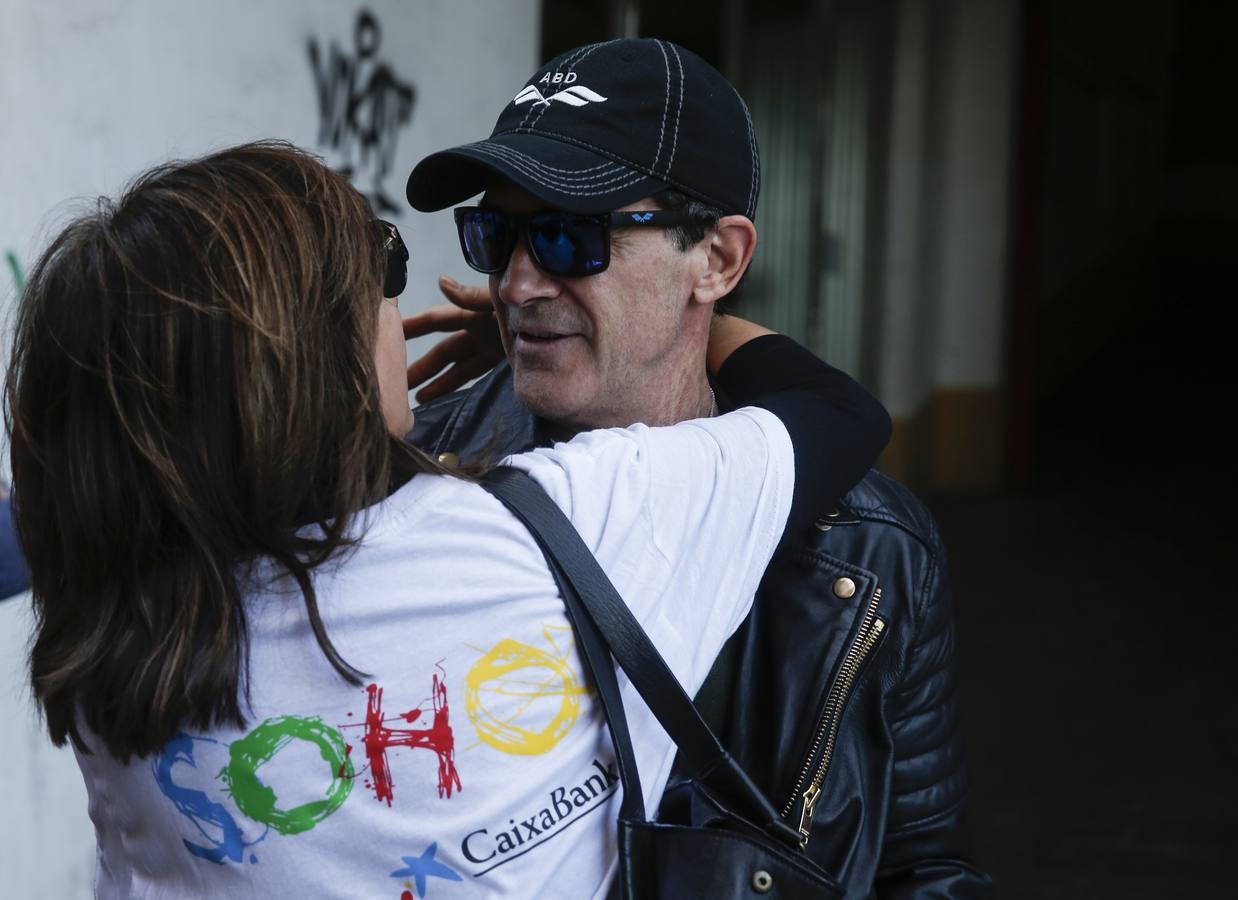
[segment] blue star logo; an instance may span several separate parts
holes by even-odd
[[[463,881],[462,877],[447,866],[435,860],[437,842],[429,845],[420,857],[401,856],[407,867],[392,872],[390,877],[397,878],[411,877],[415,881],[418,897],[424,898],[426,894],[426,881],[428,877],[436,877],[454,881]]]

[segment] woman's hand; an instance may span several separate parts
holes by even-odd
[[[439,280],[439,289],[451,303],[434,307],[402,320],[405,340],[434,333],[452,333],[407,367],[408,386],[411,390],[434,378],[416,392],[417,402],[424,403],[458,389],[472,379],[486,373],[505,357],[488,290],[485,286],[460,284],[444,274]]]

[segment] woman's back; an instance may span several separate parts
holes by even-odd
[[[608,736],[587,685],[557,589],[536,545],[520,523],[478,486],[456,479],[422,474],[359,517],[365,535],[356,551],[317,570],[315,586],[325,625],[342,657],[371,676],[359,688],[346,683],[326,661],[307,623],[297,587],[261,563],[244,579],[250,638],[247,726],[178,735],[153,757],[122,764],[106,753],[79,754],[100,839],[99,896],[366,896],[489,895],[586,897],[603,891],[616,853],[613,830],[618,785]],[[690,693],[699,686],[722,644],[742,619],[782,529],[790,502],[792,454],[786,431],[773,414],[753,409],[658,430],[643,428],[587,433],[568,443],[516,457],[566,512]],[[673,761],[674,746],[622,679],[647,803],[655,809]]]
[[[615,780],[608,746],[552,578],[531,536],[481,487],[403,442],[410,418],[398,297],[408,256],[393,225],[376,222],[364,199],[339,175],[291,146],[262,142],[155,169],[60,233],[33,269],[22,299],[7,387],[18,531],[30,565],[37,630],[31,652],[31,682],[55,744],[75,743],[99,841],[99,896],[425,896],[440,885],[458,894],[586,896],[603,892],[615,853]],[[867,467],[866,396],[847,378],[781,337],[749,354],[737,349],[765,330],[722,316],[710,328],[711,369],[733,399],[766,407],[671,426],[596,432],[518,458],[569,516],[686,688],[694,691],[745,612],[776,542]],[[628,717],[649,809],[657,807],[675,748],[630,690]]]

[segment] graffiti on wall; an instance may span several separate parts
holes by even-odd
[[[344,52],[333,40],[325,50],[313,36],[308,41],[307,51],[317,93],[320,120],[318,143],[342,160],[338,167],[367,197],[377,212],[396,215],[403,210],[403,204],[397,205],[386,192],[384,181],[392,170],[399,134],[411,122],[417,91],[412,83],[401,79],[390,64],[379,57],[383,33],[380,23],[370,11],[364,9],[359,12],[354,26],[352,50]]]
[[[22,268],[16,255],[12,250],[7,250],[4,255],[5,261],[11,275],[15,290],[15,295],[20,295],[24,288],[24,276]]]

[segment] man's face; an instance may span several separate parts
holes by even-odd
[[[693,376],[692,367],[701,368],[682,334],[694,283],[706,261],[703,253],[679,251],[661,228],[629,228],[611,232],[611,265],[602,273],[584,278],[547,275],[532,262],[522,233],[505,272],[490,276],[489,285],[504,346],[513,369],[517,396],[532,412],[566,429],[623,426],[640,421],[662,425],[668,398]],[[506,182],[488,189],[482,204],[515,214],[547,208],[539,199]],[[622,209],[656,209],[650,199]]]

